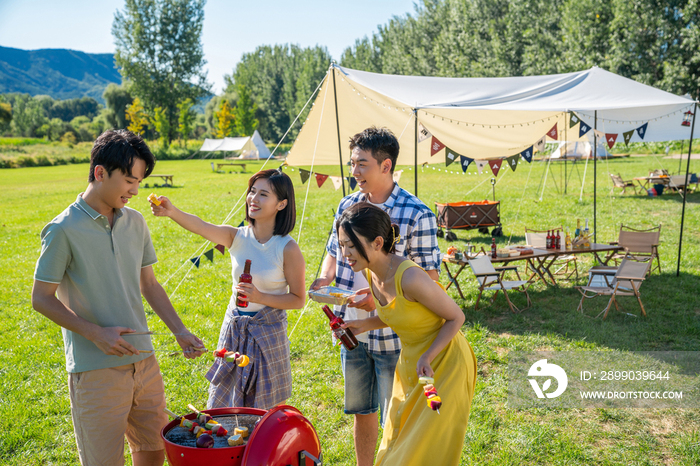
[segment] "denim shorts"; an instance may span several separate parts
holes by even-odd
[[[388,412],[388,406],[392,393],[395,368],[400,356],[399,352],[386,355],[370,353],[366,343],[360,342],[358,347],[350,351],[341,345],[341,363],[344,376],[345,400],[345,414],[367,414],[376,413],[380,409],[382,428],[384,424],[384,414]]]

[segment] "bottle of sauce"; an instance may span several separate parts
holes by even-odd
[[[557,230],[555,245],[555,249],[560,250],[561,248],[561,237],[560,232],[561,231]]]
[[[335,315],[327,305],[323,305],[322,309],[330,321],[330,326],[336,338],[341,341],[347,350],[353,350],[359,345],[358,341],[351,330],[341,328],[341,325],[345,323],[341,318]]]
[[[497,258],[497,248],[495,240],[495,238],[492,238],[491,253],[492,258]]]
[[[251,264],[251,260],[245,260],[244,271],[239,278],[239,283],[252,283],[252,277],[250,273]],[[248,308],[248,302],[240,299],[242,297],[247,297],[246,295],[242,295],[239,291],[237,294],[236,305],[241,308]]]
[[[547,232],[546,239],[546,248],[547,250],[552,249],[552,240],[551,231],[548,230]]]
[[[567,227],[566,235],[565,240],[565,246],[566,250],[571,250],[572,248],[572,241],[569,232],[569,228]]]

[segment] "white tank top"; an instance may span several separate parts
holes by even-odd
[[[274,235],[264,244],[259,243],[255,237],[252,227],[247,226],[239,228],[229,251],[231,257],[233,282],[232,289],[232,294],[229,305],[230,309],[236,307],[236,287],[240,276],[243,272],[246,259],[251,261],[251,274],[253,278],[252,282],[258,290],[264,293],[280,295],[288,292],[288,285],[283,270],[284,258],[283,253],[285,245],[293,239],[288,235],[282,236]],[[264,309],[264,305],[257,303],[249,303],[249,307],[241,309],[246,312],[254,312]]]

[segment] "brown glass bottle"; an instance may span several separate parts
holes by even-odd
[[[251,260],[245,260],[244,271],[239,278],[239,283],[252,283],[252,277],[250,274]],[[242,297],[248,297],[238,292],[237,294],[236,305],[239,307],[244,308],[248,307],[248,302],[240,299]]]
[[[344,322],[341,318],[335,315],[327,305],[323,305],[322,309],[330,321],[330,326],[337,339],[340,340],[347,350],[353,350],[359,345],[358,341],[351,330],[341,328],[341,326]]]

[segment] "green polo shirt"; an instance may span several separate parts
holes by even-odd
[[[108,219],[91,208],[79,194],[76,201],[44,227],[41,233],[42,250],[36,265],[34,278],[39,281],[58,284],[57,293],[58,299],[79,316],[102,327],[119,326],[128,327],[138,331],[148,330],[140,289],[140,270],[157,262],[156,256],[145,220],[139,212],[127,207],[115,211],[113,226],[110,227]],[[78,334],[62,328],[67,371],[75,373],[130,364],[149,357],[152,353],[121,357],[105,354],[91,341]],[[124,337],[138,349],[153,350],[149,335]]]

